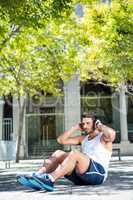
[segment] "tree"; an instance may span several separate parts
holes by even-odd
[[[25,105],[25,100],[21,103],[21,97],[28,95],[32,96],[36,94],[37,91],[41,91],[57,94],[59,91],[57,82],[62,79],[62,80],[70,78],[71,76],[77,68],[77,58],[76,60],[77,49],[75,49],[75,44],[73,40],[71,31],[68,31],[70,22],[71,22],[70,28],[74,22],[68,17],[68,22],[64,24],[66,13],[71,10],[67,4],[68,1],[59,1],[23,1],[20,3],[14,0],[14,1],[0,2],[1,27],[0,42],[0,72],[1,76],[0,85],[0,95],[6,95],[10,94],[17,97],[19,108],[19,128],[17,138],[17,143],[16,162],[20,161],[19,160],[20,145],[22,137],[23,120]],[[60,21],[59,16],[63,17]],[[66,32],[62,29],[65,28]],[[47,16],[45,20],[45,15]]]
[[[81,68],[81,79],[94,79],[100,82],[104,81],[110,85],[114,85],[118,88],[122,85],[127,83],[133,79],[133,21],[132,19],[133,15],[132,8],[132,4],[127,0],[113,0],[110,5],[104,3],[94,4],[88,7],[86,6],[84,10],[84,16],[80,24],[80,30],[83,39],[81,40],[83,44],[81,46],[81,59],[82,63]]]

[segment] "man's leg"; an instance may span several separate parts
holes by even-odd
[[[17,178],[18,182],[23,185],[27,187],[29,187],[33,189],[36,189],[37,190],[42,188],[40,184],[38,183],[33,179],[32,180],[32,176],[39,176],[44,173],[46,172],[49,173],[57,169],[55,168],[58,168],[59,164],[63,162],[63,160],[70,154],[60,150],[58,150],[52,154],[50,158],[45,160],[43,166],[44,167],[41,167],[35,174],[31,176],[27,175],[19,175],[18,173]]]
[[[36,176],[32,177],[32,181],[34,181],[42,187],[42,189],[45,189],[49,191],[53,191],[54,186],[54,182],[59,178],[65,175],[67,175],[71,174],[74,168],[76,169],[78,173],[83,174],[88,168],[90,163],[90,159],[85,155],[84,154],[77,151],[72,151],[67,155],[65,159],[63,159],[61,164],[59,164],[57,168],[52,172],[41,176]]]
[[[56,180],[61,177],[65,175],[71,174],[71,173],[75,167],[75,169],[76,169],[78,173],[83,174],[88,168],[90,163],[90,159],[88,158],[89,157],[80,152],[76,151],[72,151],[62,162],[60,166],[56,170],[49,174],[54,178],[52,179]]]
[[[62,163],[66,157],[67,157],[69,153],[67,153],[61,150],[58,150],[56,151],[52,154],[50,158],[44,160],[44,164],[43,165],[38,171],[38,173],[44,173],[48,172],[46,173],[50,173],[55,170],[56,170],[56,169],[60,163]]]

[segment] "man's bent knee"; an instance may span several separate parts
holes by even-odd
[[[45,159],[45,163],[47,164],[51,164],[53,162],[49,159]]]
[[[61,150],[56,150],[52,155],[52,157],[59,157],[66,154],[67,153]]]

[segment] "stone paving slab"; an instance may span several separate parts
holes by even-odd
[[[133,200],[133,157],[122,157],[122,161],[118,161],[117,158],[113,158],[110,165],[109,172],[109,176],[106,182],[99,186],[74,186],[71,182],[64,178],[60,179],[56,182],[54,192],[38,191],[40,192],[27,189],[16,182],[16,173],[27,173],[31,172],[36,171],[43,161],[44,160],[32,160],[20,161],[20,164],[11,163],[11,169],[4,169],[4,164],[0,161],[0,200],[13,200],[11,199],[18,200],[40,200],[45,199],[49,200],[57,198],[59,200],[69,199],[70,200],[84,199],[95,200]]]

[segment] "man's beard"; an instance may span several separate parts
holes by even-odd
[[[93,130],[87,131],[86,129],[87,134],[91,134],[95,131]]]

